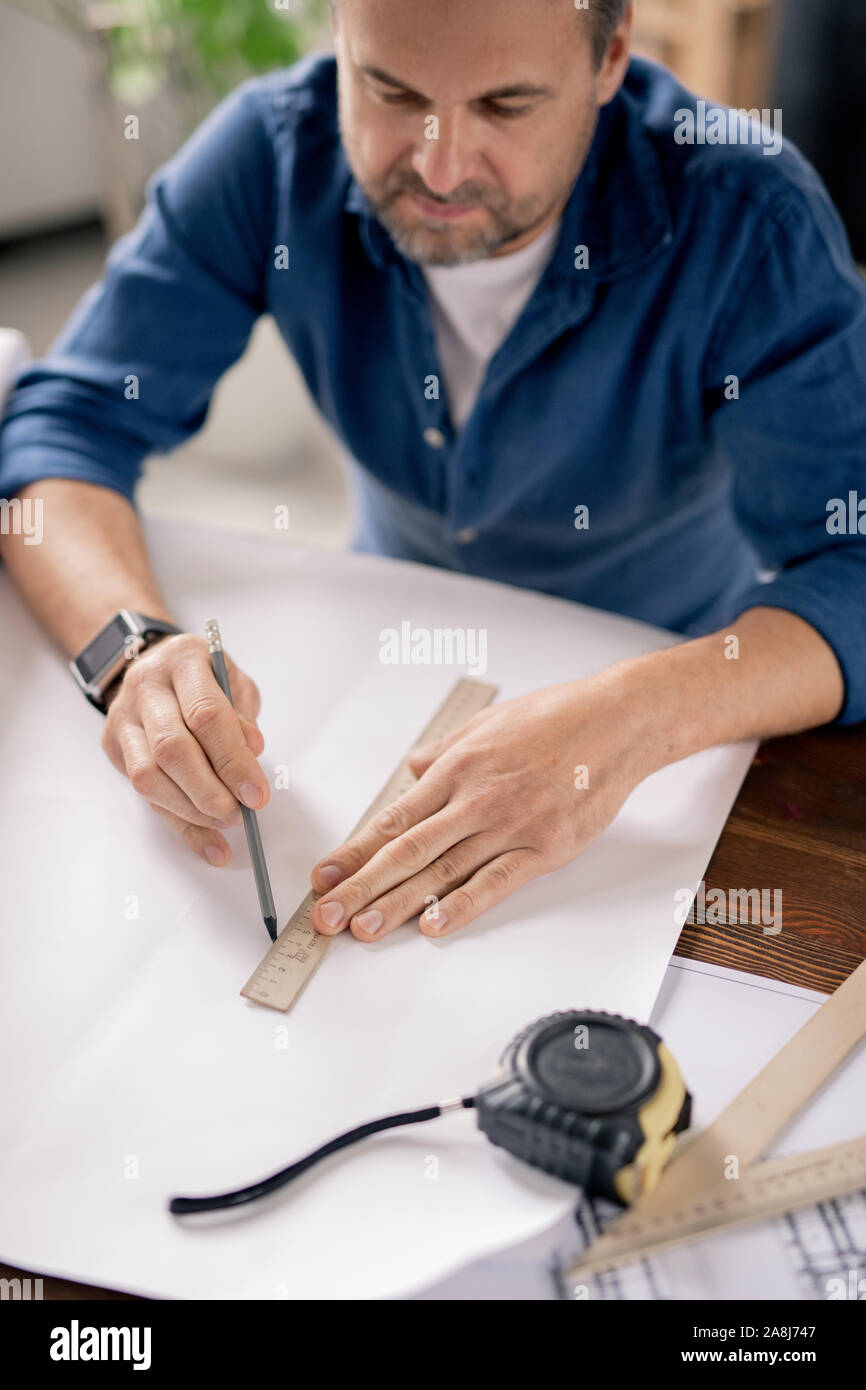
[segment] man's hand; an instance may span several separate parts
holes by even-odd
[[[233,710],[212,673],[208,648],[203,638],[181,635],[165,638],[133,659],[109,705],[102,745],[114,765],[194,849],[211,864],[226,864],[231,856],[228,843],[215,827],[240,820],[239,797],[253,809],[268,803],[269,785],[257,761],[264,741],[255,723],[261,702],[254,683],[227,658],[232,695],[237,709]],[[70,479],[49,477],[33,482],[16,495],[44,507],[44,542],[30,547],[22,534],[0,535],[0,556],[29,605],[68,657],[75,656],[121,607],[171,622],[174,617],[163,600],[149,561],[140,519],[132,503],[114,489]]]
[[[610,823],[631,791],[647,772],[639,702],[631,697],[631,682],[618,676],[616,668],[592,679],[544,689],[481,712],[452,737],[414,752],[408,761],[420,779],[410,791],[372,819],[359,834],[323,859],[312,872],[313,888],[324,895],[313,910],[313,923],[321,933],[333,935],[347,926],[360,941],[379,939],[417,915],[422,933],[435,938],[454,933],[526,881],[571,862]]]
[[[807,621],[783,609],[760,605],[746,611],[727,629],[623,662],[587,680],[544,689],[484,711],[448,740],[415,752],[409,763],[420,780],[406,795],[377,815],[357,836],[321,860],[312,873],[313,889],[323,895],[311,914],[316,929],[331,936],[348,926],[359,941],[379,939],[418,913],[422,933],[436,938],[458,930],[526,881],[570,862],[611,822],[634,787],[652,772],[715,744],[795,733],[835,719],[843,703],[844,681],[837,658],[825,639]]]
[[[230,847],[218,829],[241,823],[240,802],[253,809],[266,805],[269,798],[269,785],[257,760],[265,743],[256,722],[261,704],[256,684],[225,655],[234,707],[221,690],[212,670],[207,641],[185,634],[166,638],[132,660],[109,707],[102,742],[106,754],[145,799],[194,850],[213,866],[223,866],[230,858]]]

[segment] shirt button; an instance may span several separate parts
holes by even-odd
[[[424,430],[423,438],[426,444],[431,448],[440,449],[445,447],[446,441],[444,433],[436,427],[430,427]]]
[[[478,540],[478,533],[476,529],[471,527],[466,527],[457,532],[455,538],[458,543],[462,545],[471,544]]]

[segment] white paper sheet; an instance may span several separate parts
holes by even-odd
[[[0,1007],[6,1060],[0,1088],[6,1135],[0,1159],[0,1258],[25,1267],[153,1295],[258,1298],[372,1298],[404,1296],[485,1253],[539,1236],[571,1207],[573,1191],[491,1148],[467,1112],[370,1140],[248,1211],[180,1221],[166,1211],[169,1196],[216,1191],[264,1176],[336,1133],[367,1118],[469,1092],[488,1077],[509,1037],[539,1014],[581,1005],[648,1018],[678,933],[674,893],[699,881],[752,755],[752,745],[712,750],[660,772],[637,789],[611,828],[573,865],[522,889],[465,934],[434,944],[409,927],[375,947],[341,937],[289,1016],[240,1000],[239,990],[266,947],[241,830],[232,833],[233,867],[214,872],[188,852],[110,767],[99,746],[101,718],[88,708],[5,580],[0,585],[0,624],[3,630],[0,820],[5,902],[0,940]],[[501,698],[583,675],[673,640],[656,629],[544,597],[420,567],[163,524],[150,530],[157,571],[180,619],[196,632],[216,615],[228,650],[262,687],[265,770],[289,769],[289,790],[276,790],[260,822],[281,924],[306,891],[311,863],[341,840],[460,674],[455,668],[386,667],[379,661],[379,633],[385,627],[486,628],[489,679],[501,686]]]

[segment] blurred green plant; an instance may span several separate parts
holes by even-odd
[[[0,0],[20,9],[37,21],[59,24],[77,36],[92,57],[94,91],[100,110],[96,128],[103,171],[102,216],[111,240],[130,229],[142,206],[147,178],[222,98],[248,77],[290,65],[314,46],[330,47],[328,24],[329,0]],[[127,138],[121,120],[147,106],[147,140]]]
[[[123,101],[144,102],[169,85],[200,113],[250,75],[294,63],[322,30],[328,0],[54,0],[54,9],[71,28],[98,41],[103,53],[105,76],[116,96]]]

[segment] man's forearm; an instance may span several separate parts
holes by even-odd
[[[132,504],[114,490],[68,479],[48,478],[33,483],[17,495],[42,502],[42,539],[39,545],[26,544],[23,535],[0,535],[0,555],[16,585],[44,627],[71,657],[81,650],[119,609],[125,608],[168,621],[173,620],[163,600],[151,568],[140,524]]]
[[[795,614],[775,607],[755,607],[744,612],[732,625],[716,633],[628,662],[628,678],[634,679],[635,698],[646,703],[652,747],[646,750],[651,768],[661,767],[709,746],[755,738],[762,739],[800,732],[831,721],[838,715],[844,701],[844,679],[834,651],[816,629]]]

